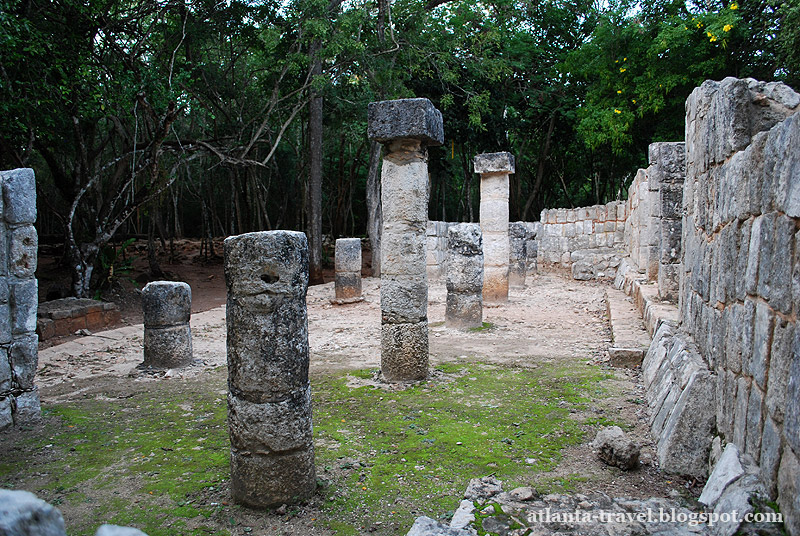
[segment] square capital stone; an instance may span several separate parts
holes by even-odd
[[[486,153],[475,156],[474,161],[474,171],[479,174],[496,173],[515,173],[515,158],[510,152],[499,152],[497,153]]]
[[[368,139],[383,143],[387,143],[393,140],[402,139],[417,139],[430,146],[437,146],[442,144],[444,140],[442,113],[434,107],[431,101],[425,98],[414,98],[374,102],[368,104]]]

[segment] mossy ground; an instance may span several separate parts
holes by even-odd
[[[537,368],[518,368],[472,363],[440,364],[429,381],[401,389],[382,388],[362,381],[371,377],[372,371],[327,374],[313,379],[314,419],[319,492],[308,504],[281,514],[258,512],[228,504],[228,448],[224,369],[213,370],[199,379],[137,383],[133,389],[125,378],[99,386],[86,399],[44,405],[45,426],[0,438],[0,486],[27,489],[62,508],[71,534],[91,534],[103,522],[137,526],[152,536],[187,534],[362,534],[404,534],[417,515],[446,518],[458,504],[470,479],[493,473],[508,487],[532,484],[542,492],[569,489],[585,476],[541,477],[559,463],[564,449],[583,441],[589,429],[609,421],[586,411],[588,404],[607,395],[609,375],[602,369],[572,362],[565,365],[542,364]],[[290,522],[300,522],[304,528],[288,529]]]

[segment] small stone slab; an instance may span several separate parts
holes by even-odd
[[[360,297],[344,298],[341,299],[337,298],[330,299],[330,303],[334,305],[344,305],[356,303],[364,301],[364,296],[358,296]]]
[[[488,153],[480,154],[474,157],[474,169],[477,174],[495,173],[515,173],[515,158],[510,152],[498,152],[496,153]]]
[[[368,139],[381,143],[385,143],[398,139],[418,139],[431,146],[443,145],[444,140],[443,121],[441,112],[435,108],[431,101],[425,98],[415,98],[373,102],[368,104]]]

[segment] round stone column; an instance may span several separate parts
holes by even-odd
[[[509,239],[509,175],[515,171],[514,156],[507,152],[479,154],[474,159],[474,171],[481,175],[480,190],[480,224],[483,235],[484,255],[484,272],[483,297],[485,303],[500,303],[508,301],[510,244]]]
[[[471,223],[462,223],[449,227],[447,242],[447,270],[446,283],[447,293],[445,322],[447,328],[468,329],[482,326],[482,295],[484,262],[482,244],[482,236],[479,224]]]
[[[527,228],[525,222],[513,222],[509,224],[509,244],[510,248],[509,263],[509,286],[513,288],[524,288],[526,279],[527,267],[527,254],[526,250]]]
[[[331,302],[338,304],[354,303],[363,300],[362,293],[361,268],[362,261],[361,242],[360,238],[341,238],[336,240],[335,247],[335,299]]]
[[[184,282],[156,281],[147,284],[142,291],[142,296],[144,331],[144,360],[143,365],[154,368],[175,368],[191,364],[193,354],[190,323],[191,309],[191,287]]]
[[[389,382],[421,380],[428,376],[427,276],[426,271],[426,234],[429,190],[427,159],[427,146],[443,144],[442,114],[426,99],[403,99],[370,103],[368,109],[368,137],[384,145],[385,152],[382,166],[381,187],[383,222],[381,245],[381,311],[382,317],[381,368],[384,379]]]
[[[267,507],[300,501],[312,495],[316,487],[312,433],[311,395],[308,372],[309,365],[308,325],[305,294],[308,286],[308,245],[305,233],[284,231],[271,231],[244,234],[227,238],[224,243],[224,268],[228,295],[227,299],[228,417],[231,445],[231,491],[235,502],[255,507]]]

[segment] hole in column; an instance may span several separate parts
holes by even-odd
[[[261,280],[268,284],[273,284],[279,281],[279,276],[276,274],[270,273],[266,273],[261,275]]]

